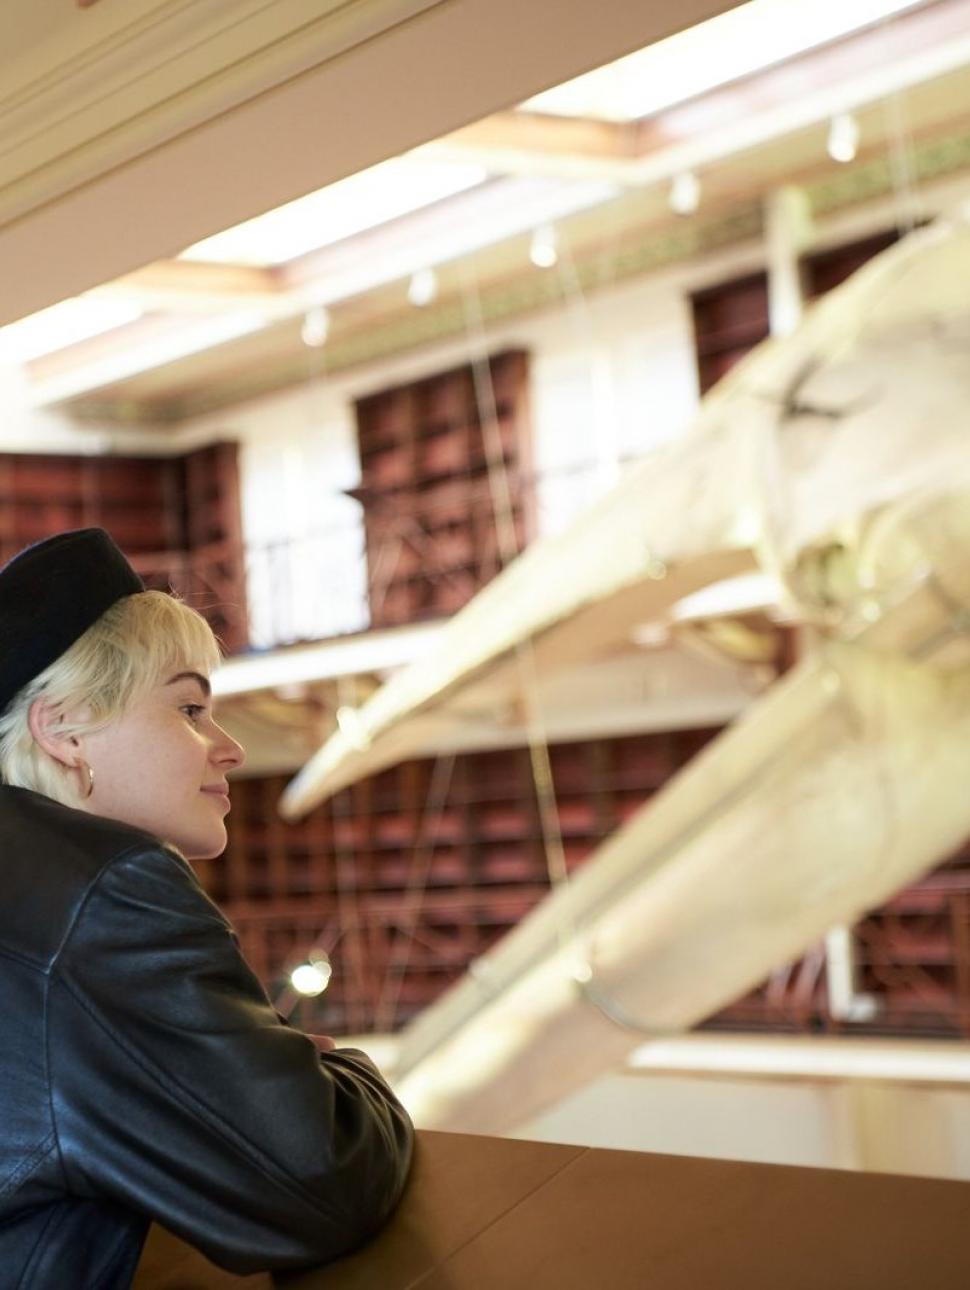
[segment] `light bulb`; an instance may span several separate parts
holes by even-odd
[[[332,968],[329,961],[325,956],[316,957],[311,961],[298,966],[290,973],[290,982],[294,990],[303,996],[312,997],[318,996],[327,988],[332,974]]]
[[[536,267],[545,268],[553,267],[558,262],[558,238],[554,226],[550,224],[545,224],[537,227],[533,234],[529,253],[530,259]]]
[[[842,113],[833,117],[830,126],[827,143],[827,150],[832,159],[841,163],[851,162],[857,154],[860,133],[858,123],[851,113]]]
[[[408,298],[411,304],[417,307],[424,307],[432,303],[437,296],[438,290],[437,276],[432,268],[426,268],[413,273],[408,288]]]
[[[330,327],[330,317],[326,307],[319,306],[309,310],[305,316],[301,332],[301,338],[304,344],[313,348],[322,347],[328,338]]]
[[[700,182],[693,171],[684,171],[675,176],[671,185],[669,200],[670,207],[676,214],[687,215],[694,213],[698,208],[700,200]]]

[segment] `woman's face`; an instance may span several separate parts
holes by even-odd
[[[243,764],[244,752],[213,720],[210,688],[207,676],[188,667],[165,677],[104,728],[80,737],[84,758],[95,774],[92,793],[82,804],[87,811],[139,827],[176,846],[189,859],[211,858],[222,852],[226,842],[225,818],[230,808],[227,773]]]

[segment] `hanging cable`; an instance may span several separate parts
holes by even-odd
[[[351,971],[344,974],[345,988],[348,976],[353,982],[356,997],[353,1001],[354,1029],[359,1029],[359,1020],[364,1015],[360,998],[366,978],[360,934],[361,929],[356,884],[352,879],[348,882],[348,874],[353,872],[355,861],[352,845],[349,840],[349,827],[345,833],[340,824],[351,825],[353,816],[349,806],[350,788],[332,796],[331,805],[337,915],[340,936],[350,938],[346,956]],[[351,693],[351,678],[341,674],[337,679],[337,710],[355,708],[356,693]],[[347,1014],[352,1011],[348,1005]]]
[[[433,856],[437,843],[441,814],[449,793],[456,756],[452,753],[436,758],[402,899],[403,916],[398,926],[400,940],[392,942],[381,990],[374,1015],[374,1028],[378,1033],[389,1030],[393,1026],[404,978],[408,970],[418,921],[422,912]],[[403,956],[395,953],[396,945],[404,945]]]
[[[501,560],[504,568],[519,552],[511,493],[499,425],[478,283],[470,266],[465,266],[462,281],[464,312],[478,411],[483,437],[491,502]],[[530,638],[516,643],[515,652],[528,746],[547,873],[552,889],[563,888],[569,882],[547,739],[538,696],[538,679],[533,642]],[[575,941],[575,930],[567,914],[560,924],[558,932],[561,949],[565,949]]]
[[[915,162],[915,150],[907,119],[902,91],[898,90],[885,97],[883,106],[889,137],[888,157],[891,177],[892,191],[896,213],[895,221],[897,229],[901,235],[912,232],[922,220],[918,183]]]

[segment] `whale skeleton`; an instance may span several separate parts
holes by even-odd
[[[530,683],[541,700],[542,680],[620,649],[645,623],[662,622],[692,593],[752,571],[771,572],[784,588],[788,612],[811,629],[805,656],[599,848],[591,859],[402,1033],[396,1084],[421,1123],[431,1127],[506,1132],[623,1059],[645,1037],[689,1028],[839,925],[851,921],[935,864],[970,833],[970,796],[964,791],[970,739],[970,297],[970,225],[957,217],[912,233],[814,306],[795,333],[760,345],[704,399],[690,433],[642,462],[563,534],[534,543],[445,626],[433,652],[394,675],[329,739],[289,786],[280,807],[291,818],[361,776],[407,758],[435,752],[468,729],[481,735],[516,718]]]

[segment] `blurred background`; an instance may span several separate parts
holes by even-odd
[[[970,824],[956,723],[941,770],[933,724],[962,714],[962,657],[954,660],[936,707],[890,714],[902,682],[887,674],[844,729],[800,712],[815,741],[801,752],[785,704],[842,665],[825,650],[890,617],[900,583],[868,613],[860,544],[880,519],[879,569],[911,550],[913,503],[954,480],[964,409],[959,392],[916,362],[926,334],[938,335],[945,362],[967,370],[970,261],[964,248],[907,298],[891,295],[943,220],[958,242],[970,199],[970,0],[763,0],[653,4],[410,0],[226,5],[8,0],[3,16],[0,178],[0,557],[62,528],[105,525],[151,585],[171,587],[208,616],[229,654],[216,683],[219,718],[248,748],[223,857],[197,866],[278,1008],[304,1028],[353,1038],[385,1065],[422,1124],[620,1147],[970,1178]],[[642,556],[620,625],[582,612],[609,594],[632,547]],[[874,399],[890,372],[913,396],[891,393],[850,441],[838,440],[843,416]],[[891,266],[869,294],[827,296],[880,262]],[[920,795],[910,802],[886,768],[898,748]],[[802,396],[823,348],[839,379]],[[713,541],[705,525],[723,502],[732,541]],[[717,777],[747,756],[756,767],[740,787]],[[623,829],[683,818],[650,843]],[[889,777],[872,800],[859,798],[859,773]],[[701,828],[717,864],[705,870],[691,849]],[[744,792],[749,833],[722,815]],[[948,607],[947,632],[964,631],[962,602]],[[896,330],[880,351],[881,300]],[[752,409],[760,397],[775,418],[767,432]],[[892,636],[891,657],[923,660]],[[955,523],[951,563],[967,549]]]

